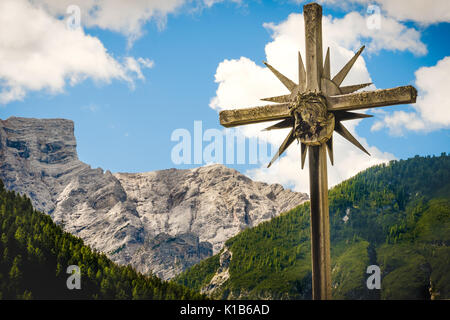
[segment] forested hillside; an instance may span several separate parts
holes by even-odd
[[[444,153],[438,157],[417,157],[407,160],[393,161],[388,165],[380,165],[370,168],[330,190],[330,220],[332,260],[333,298],[341,299],[450,299],[450,157]],[[229,264],[221,266],[219,254],[200,263],[176,278],[177,282],[198,290],[208,287],[216,298],[234,298],[311,299],[310,237],[309,222],[309,202],[270,221],[243,232],[227,241],[225,249],[233,254]],[[368,265],[378,265],[381,269],[381,290],[368,290],[366,284],[367,277],[366,270]],[[224,284],[212,279],[218,269],[223,274],[228,272],[229,278]]]
[[[54,224],[49,216],[33,210],[30,200],[11,191],[6,191],[0,179],[0,298],[5,299],[198,299],[204,297],[192,290],[177,284],[165,282],[154,276],[143,276],[130,267],[118,266],[111,261],[103,254],[94,251],[84,245],[82,240],[64,231],[58,226]],[[81,270],[81,289],[69,290],[66,285],[66,281],[69,276],[66,272],[68,265],[78,265]]]

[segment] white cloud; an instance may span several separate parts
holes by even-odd
[[[369,5],[378,4],[387,15],[401,21],[414,21],[423,24],[429,24],[443,22],[450,22],[450,1],[446,0],[434,0],[430,1],[418,0],[319,0],[320,3],[335,5],[341,7],[348,8],[350,4],[358,4],[367,6]],[[298,3],[306,2],[302,0]]]
[[[35,3],[43,6],[51,15],[65,15],[68,6],[73,5],[79,6],[81,10],[81,23],[83,27],[98,27],[102,29],[106,29],[121,33],[129,37],[130,41],[133,41],[142,35],[142,28],[145,23],[153,19],[161,29],[165,26],[167,15],[173,13],[185,3],[185,0],[135,0],[131,1],[115,0],[80,0],[76,1],[70,0],[31,0]]]
[[[394,1],[386,0],[376,0],[388,14],[400,20],[410,20],[426,24],[442,22],[450,22],[450,2],[447,0],[435,0],[431,1],[415,0],[398,0]]]
[[[176,14],[184,5],[190,5],[198,9],[205,7],[209,8],[215,4],[226,0],[133,0],[131,1],[121,0],[29,0],[35,3],[41,5],[49,12],[53,15],[64,16],[69,5],[76,5],[80,7],[81,11],[81,23],[84,28],[96,27],[121,33],[127,37],[130,45],[143,34],[143,28],[146,23],[150,21],[155,22],[160,29],[165,28],[168,14]],[[231,0],[232,2],[241,3],[241,0]]]
[[[450,128],[450,97],[447,93],[448,89],[448,76],[450,73],[450,56],[442,59],[435,66],[429,67],[422,67],[415,72],[416,80],[415,82],[418,90],[418,96],[416,104],[412,104],[416,112],[410,112],[398,111],[391,113],[385,112],[385,117],[381,120],[376,122],[372,127],[372,131],[380,130],[385,127],[389,129],[390,134],[395,135],[402,135],[404,130],[421,131],[425,132],[443,128]]]
[[[144,58],[140,57],[141,58],[136,59],[132,57],[126,57],[125,60],[125,65],[128,70],[135,73],[138,79],[144,80],[145,78],[142,72],[141,68],[152,68],[154,64],[154,62],[148,58]]]
[[[247,58],[243,57],[237,60],[226,60],[220,63],[216,72],[215,79],[218,84],[216,95],[211,101],[210,107],[217,110],[231,109],[266,104],[258,99],[271,96],[286,94],[287,91],[271,72]],[[287,20],[277,25],[272,23],[263,25],[272,32],[272,41],[266,45],[265,50],[268,62],[284,74],[293,80],[297,80],[298,75],[297,60],[297,51],[301,51],[304,58],[304,22],[302,14],[291,14]],[[368,156],[337,134],[334,134],[335,158],[335,166],[329,168],[329,186],[334,185],[366,168],[395,158],[392,154],[380,152],[376,147],[368,145],[365,139],[359,137],[355,130],[358,121],[347,121],[345,125],[373,156]],[[331,74],[335,75],[354,54],[351,49],[359,45],[359,41],[365,36],[361,31],[361,19],[354,15],[348,15],[342,19],[333,19],[329,17],[323,17],[323,44],[331,46]],[[287,151],[285,156],[280,159],[269,169],[265,168],[267,163],[262,164],[260,168],[250,170],[246,173],[254,179],[273,183],[281,183],[292,188],[297,191],[309,192],[308,165],[302,171],[300,167],[300,147],[294,143]],[[287,134],[287,130],[274,130],[268,134],[260,130],[271,124],[267,123],[240,127],[239,131],[247,137],[257,137],[270,143],[276,150]],[[357,61],[345,80],[344,84],[354,84],[372,81],[362,56]],[[349,40],[345,35],[335,36],[338,29],[348,31]],[[377,42],[382,44],[394,40],[386,36]],[[382,46],[378,45],[372,50],[379,50]],[[391,42],[384,45],[393,45]]]
[[[425,124],[419,117],[415,112],[396,111],[391,113],[384,112],[385,116],[384,116],[383,120],[376,121],[371,128],[371,131],[376,131],[380,130],[385,127],[389,128],[389,133],[394,136],[399,136],[403,135],[403,130],[405,129],[417,131],[426,129]]]
[[[450,127],[450,97],[448,94],[448,83],[450,72],[450,56],[447,56],[438,62],[435,66],[429,67],[423,67],[415,72],[416,80],[416,84],[421,95],[418,98],[417,109],[425,121],[444,127]]]
[[[144,25],[149,21],[155,21],[160,28],[164,27],[167,15],[175,13],[184,5],[189,4],[197,8],[210,7],[221,0],[137,0],[131,1],[111,0],[3,0],[0,3],[0,28],[4,31],[0,35],[0,104],[6,104],[12,101],[23,100],[29,91],[46,90],[51,93],[58,93],[63,91],[67,84],[74,85],[88,78],[98,82],[109,82],[114,79],[125,81],[133,88],[135,79],[144,80],[143,68],[151,68],[154,63],[149,58],[129,57],[117,58],[110,54],[99,39],[84,33],[83,28],[97,27],[121,33],[128,37],[129,45],[142,35]],[[68,28],[66,18],[75,12],[67,13],[67,8],[75,6],[79,6],[81,27],[75,30]],[[239,4],[241,0],[229,0]]]
[[[328,45],[331,49],[331,57],[334,61],[331,65],[331,70],[332,74],[337,73],[344,64],[354,55],[354,51],[358,49],[364,44],[366,47],[365,51],[375,53],[383,49],[390,50],[409,51],[417,55],[422,55],[427,53],[427,49],[424,43],[420,42],[420,33],[414,29],[408,28],[392,19],[383,17],[382,20],[385,24],[384,28],[377,30],[368,29],[365,18],[358,13],[352,12],[346,15],[342,18],[333,18],[330,16],[324,16],[322,20],[323,38],[324,53]],[[293,59],[297,59],[296,53],[299,49],[303,54],[304,50],[304,20],[302,14],[290,14],[287,20],[277,25],[270,23],[263,24],[273,35],[273,41],[266,46],[266,54],[269,61],[273,55],[284,57],[277,62],[282,63],[281,68],[291,71],[291,76],[296,77],[296,68],[292,68],[292,64]],[[353,76],[366,69],[363,59],[358,59],[352,71]],[[350,74],[346,80],[354,82],[368,80],[354,78]]]
[[[210,105],[213,109],[220,110],[232,106],[235,108],[258,105],[261,104],[260,98],[279,94],[284,88],[282,84],[274,78],[272,73],[267,69],[257,65],[256,63],[242,56],[239,60],[225,60],[218,65],[215,76],[215,80],[219,85],[215,96],[211,101]]]
[[[46,90],[52,93],[62,92],[67,84],[73,85],[88,78],[92,79],[97,82],[109,82],[114,79],[125,81],[133,85],[134,77],[143,78],[141,67],[151,67],[151,60],[128,57],[121,63],[110,54],[98,38],[85,34],[81,28],[70,30],[63,21],[51,16],[43,10],[36,7],[25,0],[1,0],[0,5],[0,29],[4,31],[0,33],[0,84],[2,88],[0,92],[0,103],[4,104],[16,100],[22,100],[28,91]]]
[[[209,8],[218,3],[224,2],[226,0],[203,0],[204,5]],[[237,4],[242,4],[242,0],[230,0],[233,2]]]
[[[328,28],[329,36],[335,43],[348,48],[353,48],[360,45],[361,40],[364,41],[369,40],[367,47],[368,51],[376,52],[383,49],[388,50],[409,51],[416,55],[423,55],[427,53],[427,49],[424,43],[421,42],[419,32],[413,28],[408,28],[394,19],[380,15],[380,28],[368,28],[367,17],[355,12],[351,12],[341,19],[325,20],[326,24],[331,24],[330,28]]]

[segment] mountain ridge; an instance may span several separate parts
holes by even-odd
[[[183,170],[169,169],[143,173],[112,173],[99,168],[94,169],[78,159],[73,121],[64,119],[36,119],[12,117],[5,120],[0,120],[0,177],[7,188],[29,196],[35,208],[51,215],[52,219],[71,233],[82,238],[89,245],[107,254],[113,261],[123,264],[131,263],[140,272],[153,272],[164,279],[169,279],[186,268],[217,252],[228,238],[247,228],[269,219],[307,200],[307,195],[287,190],[278,184],[271,185],[254,181],[234,170],[221,165],[215,165]],[[163,255],[153,249],[154,239],[165,250]],[[220,200],[226,195],[227,201]]]

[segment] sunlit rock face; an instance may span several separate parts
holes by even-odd
[[[245,228],[254,226],[298,205],[307,200],[307,195],[286,190],[279,184],[270,185],[254,181],[234,170],[221,165],[213,165],[187,170],[172,169],[145,173],[111,173],[100,168],[94,169],[79,160],[77,155],[73,121],[63,119],[33,119],[12,117],[6,120],[0,120],[0,177],[8,188],[29,196],[35,208],[48,214],[67,231],[82,238],[88,245],[107,254],[113,260],[122,264],[131,264],[144,273],[151,271],[163,278],[168,279],[221,249],[225,241]]]
[[[73,121],[63,119],[33,119],[12,117],[4,121],[0,120],[0,177],[8,188],[30,197],[35,208],[50,215],[56,223],[62,225],[66,231],[82,238],[85,242],[98,250],[109,253],[121,247],[126,249],[112,258],[123,263],[130,261],[133,251],[142,244],[145,236],[143,225],[133,204],[127,200],[127,196],[119,181],[109,172],[100,168],[94,169],[79,160],[77,155]]]

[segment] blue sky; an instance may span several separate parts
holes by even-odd
[[[302,13],[302,5],[293,1],[247,1],[240,2],[226,1],[204,5],[190,3],[167,9],[159,20],[150,15],[137,32],[90,21],[84,26],[83,7],[81,11],[81,25],[85,36],[97,38],[112,58],[121,63],[125,57],[143,58],[153,62],[153,67],[140,66],[141,80],[136,72],[133,78],[126,80],[111,75],[106,81],[96,79],[90,72],[80,71],[85,77],[72,85],[68,82],[70,75],[62,75],[66,82],[56,90],[50,85],[34,88],[27,84],[24,96],[11,99],[0,106],[0,118],[5,119],[11,116],[42,118],[66,118],[74,121],[80,159],[94,167],[100,167],[116,172],[143,172],[173,167],[186,168],[199,166],[173,164],[170,153],[176,143],[170,140],[172,132],[179,127],[193,132],[194,120],[201,120],[204,129],[213,128],[222,130],[218,120],[218,112],[223,106],[212,108],[210,104],[220,84],[214,81],[219,64],[225,60],[237,61],[244,56],[263,69],[262,61],[267,59],[266,46],[275,39],[273,30],[263,23],[279,25],[286,21],[291,13]],[[450,53],[448,16],[430,18],[426,23],[415,17],[399,18],[399,12],[384,6],[381,0],[382,15],[415,32],[420,36],[414,39],[426,47],[426,54],[414,52],[414,43],[405,49],[383,47],[365,51],[362,56],[369,75],[376,88],[387,88],[409,84],[415,85],[416,71],[423,67],[434,67]],[[366,139],[367,144],[398,159],[403,159],[417,155],[435,155],[449,151],[450,127],[446,120],[431,120],[410,106],[397,106],[386,109],[389,113],[371,113],[376,117],[360,122],[355,129],[358,136]],[[352,11],[365,17],[368,5],[351,3],[343,9],[331,1],[323,3],[324,15],[334,19],[342,19]],[[263,170],[260,165],[230,165],[261,180],[276,182],[275,178],[254,170]],[[423,121],[411,128],[405,120],[384,120],[396,110],[414,113],[415,121]],[[45,14],[58,20],[58,7],[53,10],[39,7]],[[4,92],[11,74],[0,74]],[[398,123],[402,132],[393,132],[388,123]],[[442,111],[449,113],[448,99],[442,99]],[[284,185],[295,187],[295,183],[287,179],[280,179]],[[357,41],[365,44],[364,34]],[[350,173],[342,173],[340,177],[346,178]],[[46,5],[51,6],[53,1],[47,0]],[[224,79],[224,87],[231,80]],[[379,129],[373,129],[377,120]],[[134,34],[138,38],[130,43]],[[379,157],[381,162],[388,158]],[[50,66],[46,72],[53,72]],[[61,52],[70,57],[71,53]],[[305,32],[300,28],[299,35]]]

